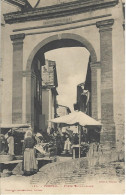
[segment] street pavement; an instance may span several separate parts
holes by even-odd
[[[124,190],[124,162],[119,162],[107,163],[90,167],[84,169],[83,167],[78,169],[79,170],[71,170],[66,173],[60,173],[62,174],[56,176],[49,179],[48,180],[44,179],[47,175],[44,172],[45,169],[50,170],[50,167],[57,165],[58,162],[64,162],[71,161],[72,157],[57,157],[57,163],[50,163],[40,168],[39,172],[38,173],[31,176],[13,175],[9,177],[5,177],[0,179],[0,182],[3,189],[6,193],[8,192],[9,194],[9,190],[13,192],[17,192],[17,190],[20,190],[24,192],[32,192],[28,190],[38,190],[43,191],[43,186],[49,187],[64,186],[72,186],[70,187],[77,185],[81,187],[82,186],[87,186],[87,184],[91,186],[95,183],[97,185],[101,185],[105,186],[106,185],[112,187],[114,184],[117,188],[118,184],[120,189]],[[48,189],[50,188],[46,188],[46,190]]]

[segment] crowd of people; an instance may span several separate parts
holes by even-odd
[[[37,162],[36,158],[39,150],[37,152],[37,145],[44,146],[49,146],[44,150],[46,151],[42,150],[42,152],[46,152],[48,149],[48,151],[54,148],[56,149],[56,155],[67,154],[73,155],[72,154],[73,150],[73,146],[79,144],[79,135],[78,133],[74,133],[70,134],[69,131],[63,132],[53,128],[50,129],[50,133],[48,134],[46,131],[41,134],[39,133],[34,134],[32,129],[30,127],[26,132],[24,136],[23,135],[24,139],[22,143],[23,164],[23,167],[24,175],[28,175],[36,173],[38,169]],[[15,149],[14,144],[15,146],[14,139],[14,133],[11,129],[10,132],[9,130],[6,136],[5,136],[1,134],[1,138],[0,139],[1,149],[0,153],[3,154],[5,153],[10,155],[14,155],[15,151]],[[86,134],[83,133],[81,139],[81,141],[85,143],[86,138]],[[84,146],[84,149],[85,155],[89,149],[89,148]],[[77,153],[79,151],[78,149]],[[50,148],[48,147],[51,146]]]
[[[52,136],[55,137],[56,141],[57,150],[57,154],[60,155],[61,153],[68,154],[72,154],[72,145],[77,144],[79,144],[79,137],[78,133],[68,133],[70,132],[66,130],[66,132],[60,133],[56,128],[56,130],[52,128],[51,131]]]

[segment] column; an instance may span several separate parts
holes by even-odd
[[[2,63],[2,58],[0,58],[0,123],[2,123],[2,99],[3,85],[3,79],[2,70],[3,72],[2,67],[3,69],[2,65],[3,61]]]
[[[22,33],[22,34],[11,35],[10,37],[13,42],[13,71],[12,88],[12,123],[18,123],[16,124],[22,123],[22,80],[23,62],[23,39],[25,38],[25,34]]]
[[[52,93],[50,88],[48,89],[49,99],[49,105],[48,116],[48,120],[49,120],[48,122],[48,126],[51,130],[51,125],[52,123],[50,121],[52,117]]]
[[[91,103],[92,117],[97,120],[101,121],[101,69],[100,62],[96,62],[94,63],[90,63],[91,71]]]
[[[27,123],[31,124],[31,126],[34,130],[34,100],[35,84],[35,80],[36,76],[34,72],[35,71],[31,71],[27,70],[28,71],[23,71],[23,77],[26,77],[26,100],[25,107],[26,105],[26,110],[25,114],[26,114],[25,118],[26,122]]]
[[[112,52],[112,25],[114,24],[114,20],[113,19],[109,19],[109,20],[100,21],[96,23],[97,28],[99,28],[100,38],[100,48],[101,72],[101,121],[103,125],[103,129],[101,137],[101,141],[104,143],[106,142],[108,145],[113,146],[115,145],[115,130],[114,119],[113,100],[113,71]]]

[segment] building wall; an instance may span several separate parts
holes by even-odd
[[[25,72],[26,68],[28,59],[32,51],[42,40],[47,39],[53,36],[53,35],[57,35],[62,38],[62,31],[54,32],[52,31],[62,29],[69,27],[69,30],[63,31],[63,33],[77,34],[87,39],[91,43],[95,50],[97,55],[97,59],[99,62],[100,58],[100,44],[98,44],[100,39],[98,29],[96,25],[86,26],[89,24],[94,23],[100,19],[96,19],[94,20],[81,21],[82,28],[71,29],[71,27],[75,27],[81,25],[78,23],[79,24],[74,23],[69,25],[58,26],[50,27],[48,29],[48,33],[44,33],[45,29],[27,30],[13,32],[13,29],[19,29],[36,26],[41,26],[42,24],[46,24],[46,21],[47,20],[32,22],[33,21],[23,23],[11,24],[12,25],[7,24],[5,25],[4,30],[4,38],[5,46],[3,46],[7,49],[3,51],[5,56],[3,60],[3,78],[4,76],[3,89],[9,88],[7,89],[9,90],[3,90],[2,108],[3,112],[2,113],[3,117],[2,118],[2,122],[9,123],[12,121],[12,75],[13,65],[12,67],[13,59],[13,51],[12,42],[10,38],[11,33],[12,34],[23,33],[29,33],[29,35],[27,35],[23,41],[24,42],[23,47],[23,69]],[[99,11],[95,11],[90,13],[86,13],[77,15],[78,16],[74,15],[71,17],[66,17],[66,20],[70,18],[70,21],[72,18],[72,21],[80,20],[84,18],[90,18],[101,15],[105,15],[111,12],[110,8],[105,10]],[[49,20],[50,23],[54,23],[56,19],[51,19],[53,20]],[[30,35],[30,33],[35,33],[34,35]],[[37,33],[41,32],[40,33],[42,32],[42,34],[35,34]],[[23,78],[25,84],[25,82],[26,78]],[[92,34],[96,34],[93,37]],[[7,56],[6,53],[10,53]],[[8,110],[8,113],[6,113],[6,110]],[[10,4],[9,6],[8,4],[8,10],[9,8]],[[105,19],[109,18],[111,17],[107,17]],[[14,6],[14,10],[15,12],[15,8]],[[25,88],[25,86],[22,87]],[[10,67],[9,69],[7,68]]]
[[[1,57],[0,55],[1,61],[1,65],[2,69],[0,71],[2,73],[2,77],[3,81],[1,82],[0,95],[1,96],[0,101],[1,106],[0,109],[1,110],[0,121],[1,123],[10,124],[12,123],[12,75],[13,67],[12,63],[13,57],[12,55],[13,51],[12,45],[10,39],[10,34],[12,34],[12,29],[14,28],[9,25],[5,25],[3,14],[5,13],[18,11],[20,10],[16,7],[4,1],[2,1],[1,6],[1,44]]]
[[[2,53],[2,60],[1,58],[2,66],[2,73],[3,77],[2,88],[2,118],[1,122],[4,123],[12,123],[12,73],[13,69],[12,62],[12,46],[10,40],[10,36],[9,38],[10,33],[11,33],[9,29],[7,31],[6,29],[3,25],[1,35],[3,39],[0,40],[2,40],[1,45],[2,43],[2,49],[1,47]],[[8,58],[6,54],[10,54],[8,56]]]
[[[43,86],[42,95],[42,111],[44,124],[43,122],[43,128],[46,129],[48,128],[48,132],[49,134],[49,129],[54,125],[49,121],[53,118],[55,118],[56,114],[56,99],[57,93],[56,88],[58,84],[57,78],[56,65],[55,61],[47,60],[45,60],[45,64],[42,68],[42,88]],[[47,95],[43,95],[44,92]],[[48,97],[48,98],[45,97],[49,96]]]
[[[37,59],[33,61],[34,67],[34,71],[35,75],[34,76],[34,80],[32,86],[32,87],[34,91],[34,111],[33,109],[34,115],[33,114],[34,121],[34,128],[37,132],[39,130],[40,122],[40,117],[42,113],[42,93],[41,78],[41,64],[40,60]]]
[[[45,100],[43,101],[42,102],[42,115],[44,120],[42,121],[44,121],[44,125],[42,126],[42,130],[43,130],[47,129],[48,125],[49,115],[49,90],[45,89],[42,89],[42,100]]]
[[[52,126],[53,128],[53,124],[49,121],[54,118],[55,118],[55,103],[54,105],[55,94],[53,94],[51,89],[42,89],[42,124],[43,122],[42,126],[42,130],[45,130],[43,131],[47,130],[47,128],[51,129]]]
[[[124,67],[125,61],[125,44],[124,46],[125,38],[125,32],[122,25],[123,25],[123,16],[121,2],[116,10],[112,12],[115,18],[115,22],[113,30],[113,37],[112,41],[113,47],[113,77],[114,95],[114,100],[113,98],[114,104],[114,119],[116,127],[116,133],[117,145],[119,150],[122,149],[124,150],[124,139],[125,141],[124,135],[125,135],[124,131],[125,127],[124,128],[125,120],[125,78],[125,65]]]
[[[7,90],[3,90],[2,109],[2,122],[5,123],[11,123],[12,121],[12,78],[13,64],[12,66],[13,60],[13,51],[12,42],[10,38],[11,33],[12,34],[23,33],[29,33],[33,32],[36,33],[44,31],[40,29],[35,30],[23,31],[14,33],[12,29],[18,29],[35,26],[39,26],[42,25],[42,21],[30,22],[32,21],[29,22],[16,24],[12,24],[10,25],[6,24],[4,28],[4,46],[5,50],[3,50],[3,55],[5,56],[2,61],[3,61],[3,78],[4,80],[3,85],[3,89],[9,89]],[[52,31],[46,34],[46,33],[30,35],[26,36],[24,40],[22,41],[24,42],[23,47],[23,70],[25,71],[26,69],[28,57],[29,57],[32,51],[40,42],[40,40],[48,39],[51,36],[59,34],[57,35],[62,35],[62,32],[52,32],[55,29],[59,30],[58,29],[61,27],[50,27],[52,28],[47,28]],[[98,30],[95,26],[91,26],[89,27],[82,27],[80,32],[80,29],[69,30],[69,33],[73,33],[78,34],[83,36],[89,40],[92,39],[92,43],[94,47],[95,45],[95,50],[99,51],[99,47],[98,44],[94,44],[99,41],[99,34]],[[73,20],[76,19],[80,19],[84,17],[89,17],[89,14],[85,13],[87,14],[82,14],[78,16],[72,16]],[[90,31],[95,32],[95,37],[90,36],[90,39],[89,37]],[[23,78],[25,84],[25,82],[26,78]],[[97,57],[99,54],[99,52],[97,52]],[[72,26],[76,26],[74,23]],[[7,52],[10,55],[6,55]],[[84,24],[88,22],[83,22]],[[9,10],[9,6],[8,4],[8,8]],[[92,16],[94,15],[96,14],[92,14]],[[64,27],[67,26],[66,24]],[[68,33],[68,31],[65,32]],[[22,87],[25,88],[25,86]],[[5,111],[8,110],[8,112]],[[14,10],[15,12],[15,7]]]

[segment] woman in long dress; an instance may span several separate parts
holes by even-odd
[[[8,136],[7,141],[9,150],[8,151],[9,156],[10,155],[14,155],[14,138],[12,132],[8,132]]]
[[[34,151],[35,140],[33,139],[32,132],[31,130],[28,130],[25,135],[24,144],[23,143],[24,157],[24,175],[29,175],[33,174],[37,172],[37,162],[35,156],[35,149]]]

